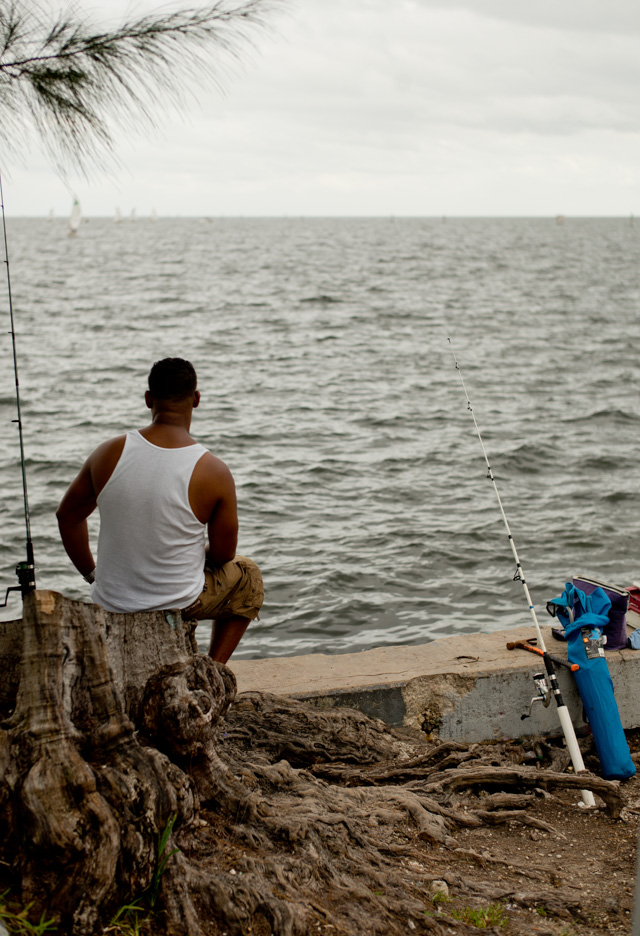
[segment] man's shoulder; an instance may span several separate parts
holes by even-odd
[[[233,477],[229,468],[222,460],[206,449],[195,466],[189,485],[189,498],[191,506],[196,516],[204,523],[209,522],[216,507],[222,503],[235,506],[235,485]]]
[[[94,450],[89,457],[89,461],[95,464],[100,462],[106,458],[110,458],[115,455],[118,459],[123,450],[127,437],[127,433],[119,436],[106,440],[98,445]]]
[[[105,441],[98,446],[87,459],[86,466],[90,472],[92,483],[96,496],[100,493],[110,478],[118,462],[123,451],[127,436],[125,434]]]
[[[232,478],[231,471],[224,461],[205,448],[204,453],[197,464],[198,473],[209,477],[224,478]]]

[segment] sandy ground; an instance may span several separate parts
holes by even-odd
[[[579,796],[563,793],[548,799],[541,798],[539,804],[527,810],[528,814],[547,822],[557,831],[548,832],[512,823],[507,826],[460,831],[456,835],[460,847],[478,853],[477,860],[444,848],[437,848],[430,866],[450,882],[449,899],[436,904],[436,914],[445,920],[454,920],[453,914],[470,906],[480,909],[501,903],[503,910],[499,918],[501,932],[517,934],[535,933],[541,936],[586,936],[604,933],[630,933],[635,879],[635,863],[638,816],[636,809],[640,804],[640,782],[635,777],[624,785],[629,805],[618,820],[609,819],[603,809],[592,811],[581,808]],[[456,876],[464,879],[466,886],[470,882],[506,890],[503,898],[469,900],[468,896],[457,898]]]

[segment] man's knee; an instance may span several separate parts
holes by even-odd
[[[238,589],[242,594],[242,602],[244,610],[238,609],[237,614],[252,619],[256,618],[264,600],[264,586],[261,572],[257,564],[252,559],[242,556],[236,556],[235,561],[242,570],[242,579]]]
[[[260,569],[253,560],[243,556],[237,556],[232,560],[219,567],[205,566],[205,586],[196,606],[188,609],[194,618],[201,619],[225,620],[231,618],[244,618],[251,620],[257,618],[264,599],[264,587]]]

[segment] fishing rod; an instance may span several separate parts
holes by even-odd
[[[525,596],[537,635],[537,645],[542,652],[548,680],[556,704],[558,715],[575,772],[585,771],[585,767],[569,712],[563,700],[551,656],[547,651],[542,633],[532,601],[508,521],[493,473],[482,437],[451,339],[447,338],[463,389],[487,466],[487,478],[492,482],[505,526],[516,566],[516,570],[513,580],[521,582]],[[595,806],[595,800],[592,791],[582,789],[581,794],[585,806]]]
[[[4,260],[6,267],[7,282],[12,344],[17,410],[17,419],[11,420],[18,425],[25,525],[26,529],[26,561],[19,562],[16,568],[19,585],[7,588],[4,601],[0,607],[6,607],[10,591],[20,591],[23,598],[36,588],[33,544],[31,532],[26,473],[18,371],[16,341],[12,295],[4,200],[1,173],[0,175],[0,204],[1,208],[4,245]]]

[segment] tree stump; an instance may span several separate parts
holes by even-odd
[[[112,614],[49,591],[37,591],[25,597],[23,621],[0,624],[0,654],[5,672],[0,691],[0,866],[23,900],[60,917],[60,932],[81,936],[101,932],[118,908],[160,885],[152,932],[188,936],[255,933],[300,936],[312,932],[390,936],[408,931],[442,933],[446,930],[428,910],[432,905],[424,868],[425,850],[457,848],[456,830],[492,823],[516,821],[533,798],[529,791],[545,787],[544,772],[528,766],[476,767],[477,746],[426,743],[417,733],[411,738],[353,710],[323,710],[263,693],[237,694],[232,671],[197,652],[191,623],[182,621],[180,613]],[[579,778],[555,773],[547,776],[548,787],[584,785],[603,797],[612,816],[621,808],[619,786],[588,775]],[[452,794],[481,785],[511,794],[484,810],[458,809]],[[165,855],[175,851],[158,879],[158,839],[170,830]],[[376,895],[376,914],[371,916],[372,895]]]
[[[207,658],[195,654],[179,614],[111,615],[96,606],[70,601],[53,592],[39,591],[25,597],[19,677],[10,681],[16,696],[4,692],[0,744],[0,805],[5,833],[1,854],[16,870],[24,899],[45,902],[76,933],[92,933],[102,918],[121,903],[122,897],[141,893],[149,887],[155,870],[158,833],[175,813],[183,824],[194,818],[195,790],[187,775],[158,748],[146,744],[135,728],[145,706],[145,689],[152,674],[160,691],[179,680],[206,683],[183,701],[191,732],[194,728],[193,707],[206,709],[199,720],[212,726],[228,701],[226,687],[217,667]],[[161,720],[166,708],[175,717],[175,700],[156,713]],[[180,909],[188,920],[189,906]]]

